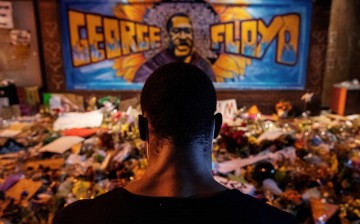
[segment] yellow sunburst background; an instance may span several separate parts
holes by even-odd
[[[134,79],[135,73],[139,68],[146,60],[142,53],[133,54],[115,59],[113,68],[117,70],[116,75],[130,82]],[[134,0],[133,1],[129,0],[128,3],[143,3],[141,4],[119,4],[114,7],[113,12],[116,17],[121,19],[125,19],[138,22],[142,22],[144,16],[148,8],[152,7],[153,3],[144,3],[144,1]],[[155,0],[151,2],[156,2]]]
[[[246,66],[251,64],[251,59],[246,58],[241,56],[224,54],[220,54],[220,56],[212,66],[216,77],[216,82],[224,82],[225,78],[234,78],[244,76],[245,72]],[[235,21],[238,22],[245,19],[251,19],[251,15],[246,10],[246,6],[247,0],[235,0],[231,1],[232,4],[221,4],[224,0],[209,0],[206,2],[214,4],[213,7],[216,12],[219,16],[221,22]],[[121,19],[125,19],[138,22],[142,22],[144,16],[147,10],[152,7],[154,2],[160,2],[160,0],[151,1],[129,0],[127,4],[119,4],[114,7],[113,11],[115,16]],[[134,79],[135,73],[146,60],[142,53],[128,55],[115,59],[113,68],[117,70],[117,76],[121,77],[130,82]],[[142,3],[140,4],[129,4],[131,3]],[[234,35],[238,36],[239,32]]]
[[[246,58],[242,56],[226,54],[220,54],[219,58],[216,61],[212,66],[216,77],[216,82],[224,82],[224,78],[232,78],[244,76],[245,72],[246,66],[251,64],[251,59]],[[246,1],[240,0],[235,0],[231,2],[238,4],[236,5],[230,5],[226,4],[220,5],[214,5],[213,7],[219,16],[220,20],[222,23],[231,21],[235,21],[235,24],[237,27],[240,20],[251,19],[251,15],[246,11]],[[210,0],[209,2],[214,3],[221,3],[221,0],[213,1]],[[239,36],[238,29],[236,34],[235,32],[235,36]]]

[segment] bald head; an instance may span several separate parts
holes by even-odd
[[[212,130],[214,115],[216,108],[216,91],[209,77],[200,69],[190,64],[179,62],[174,62],[160,67],[152,73],[145,83],[141,95],[141,106],[143,113],[148,119],[152,126],[156,136],[162,139],[171,139],[176,142],[191,141],[192,139],[208,135]]]

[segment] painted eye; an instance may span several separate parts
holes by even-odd
[[[192,31],[192,29],[188,28],[184,28],[186,29],[183,29],[186,34],[190,34]]]
[[[177,34],[181,31],[179,30],[181,29],[176,28],[172,29],[171,33],[172,32],[174,33]]]

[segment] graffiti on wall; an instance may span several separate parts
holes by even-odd
[[[246,89],[304,89],[306,77],[306,64],[308,51],[311,8],[311,0],[277,2],[270,0],[257,1],[253,3],[249,0],[238,0],[229,4],[212,0],[201,2],[173,2],[151,1],[146,3],[102,0],[96,2],[76,0],[66,0],[62,2],[61,13],[64,22],[62,26],[64,55],[66,66],[67,89],[140,89],[147,78],[158,66],[175,61],[182,61],[193,64],[204,70],[217,88]]]

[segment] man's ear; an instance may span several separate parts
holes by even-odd
[[[219,135],[222,124],[222,114],[220,113],[216,113],[214,116],[215,122],[214,138],[213,136],[214,139]]]
[[[147,118],[140,114],[138,116],[138,124],[140,135],[141,140],[146,141],[147,141],[148,131],[148,123]]]

